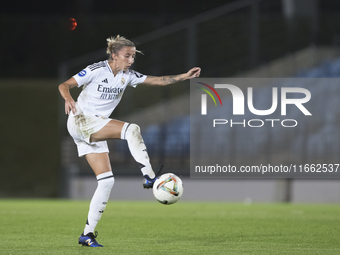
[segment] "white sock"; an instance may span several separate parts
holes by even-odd
[[[141,172],[142,170],[143,175],[148,175],[152,180],[155,176],[155,174],[150,163],[150,161],[144,141],[141,135],[140,129],[138,125],[134,124],[125,123],[122,129],[121,134],[121,139],[126,140],[127,140],[128,146],[131,153],[135,160],[142,165]]]
[[[98,185],[96,190],[92,198],[89,209],[87,222],[86,223],[84,231],[84,235],[88,234],[90,232],[94,233],[95,228],[103,213],[106,207],[110,194],[112,188],[114,184],[114,179],[112,171],[108,172],[107,172],[100,174],[96,177],[97,179]]]

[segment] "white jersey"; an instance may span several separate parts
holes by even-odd
[[[79,87],[84,86],[77,100],[78,105],[85,115],[96,115],[104,117],[109,117],[120,101],[126,87],[129,86],[135,87],[146,80],[146,76],[132,70],[120,71],[115,77],[109,65],[107,60],[106,60],[88,66],[77,74],[73,76],[77,82]]]

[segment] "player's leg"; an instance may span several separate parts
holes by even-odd
[[[86,159],[93,170],[96,176],[98,184],[95,192],[91,200],[88,215],[87,221],[85,226],[84,231],[79,240],[79,243],[88,246],[97,247],[101,247],[101,245],[97,243],[93,234],[96,226],[102,215],[106,207],[110,194],[112,188],[114,184],[114,179],[109,159],[108,153],[91,153],[86,155]]]
[[[129,149],[132,155],[137,162],[140,163],[142,172],[144,177],[146,178],[146,182],[150,182],[150,185],[143,187],[150,188],[151,183],[155,179],[155,174],[150,163],[150,161],[144,141],[141,135],[140,129],[138,125],[124,122],[116,120],[112,120],[102,128],[102,129],[95,133],[91,135],[91,142],[96,142],[111,139],[122,139],[127,141]]]
[[[111,139],[120,139],[121,137],[121,131],[125,123],[125,122],[120,121],[116,120],[110,120],[105,126],[95,133],[91,134],[90,141],[91,142],[105,141]]]

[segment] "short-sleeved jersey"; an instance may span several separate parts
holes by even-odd
[[[88,66],[77,74],[73,76],[78,83],[78,87],[83,86],[83,89],[77,100],[78,105],[85,115],[96,115],[105,117],[109,117],[120,101],[126,87],[129,86],[135,87],[146,80],[146,76],[133,70],[121,71],[115,76],[112,71],[107,60],[106,60]]]

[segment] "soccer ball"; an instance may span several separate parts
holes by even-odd
[[[183,193],[183,186],[182,181],[179,177],[172,173],[167,173],[162,175],[155,181],[155,182],[153,186],[153,193],[157,201],[158,201],[163,204],[167,204],[167,205],[176,203],[181,197]]]

